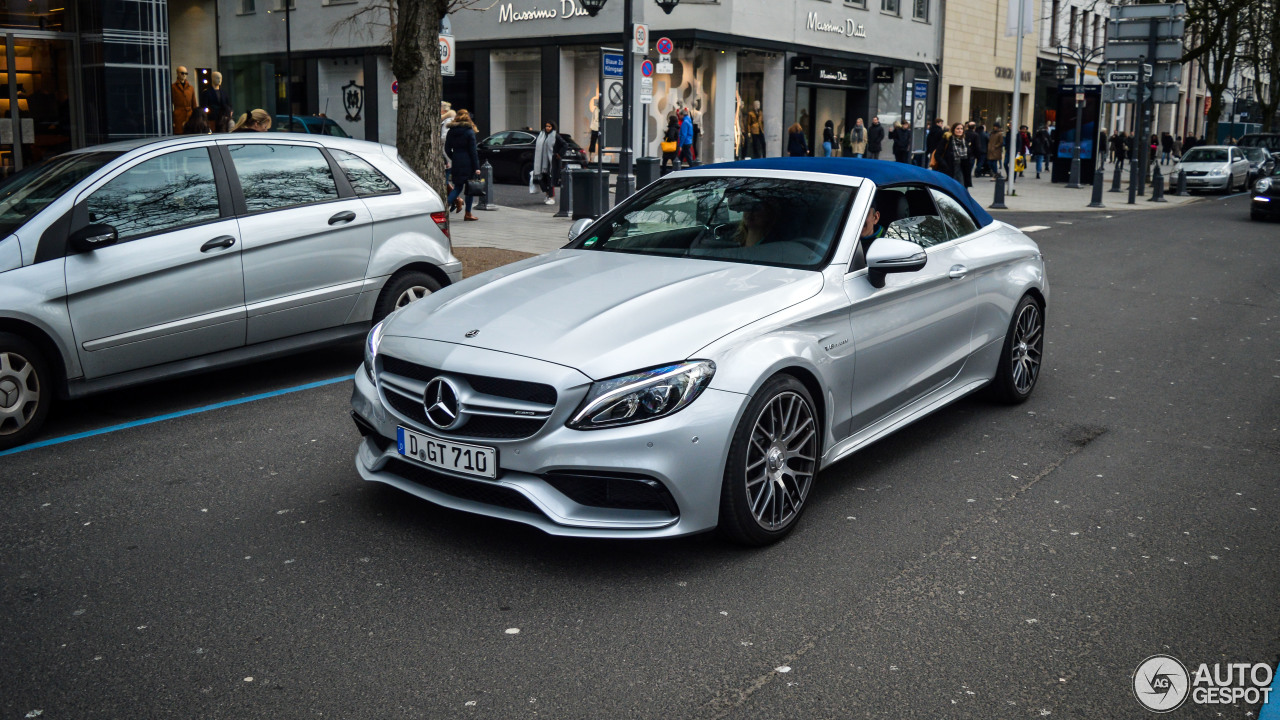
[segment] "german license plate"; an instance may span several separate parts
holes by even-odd
[[[495,448],[453,442],[418,433],[403,427],[398,427],[397,434],[398,450],[401,455],[412,458],[422,463],[453,472],[495,479],[497,470],[496,453]]]

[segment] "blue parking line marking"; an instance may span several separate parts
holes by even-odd
[[[1267,703],[1261,709],[1257,720],[1280,720],[1280,686],[1280,664],[1278,664],[1273,676],[1273,681]]]
[[[1243,192],[1240,192],[1223,196],[1224,197],[1220,198],[1224,200],[1251,194],[1248,190]]]
[[[238,399],[225,401],[191,409],[160,415],[51,439],[31,443],[0,452],[1,457],[105,434],[140,426],[164,421],[289,394],[352,380],[350,374],[313,382]]]

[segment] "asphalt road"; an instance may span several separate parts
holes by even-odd
[[[1279,225],[1248,222],[1246,197],[1155,213],[1012,217],[1017,224],[1047,226],[1034,234],[1048,261],[1052,290],[1045,371],[1033,399],[1014,409],[969,398],[821,473],[800,528],[777,546],[749,552],[707,536],[662,542],[568,541],[519,526],[448,511],[357,478],[351,462],[358,435],[347,417],[349,384],[341,382],[1,457],[0,718],[255,718],[514,718],[1144,718],[1129,679],[1142,658],[1166,652],[1188,663],[1275,662],[1280,649],[1280,486],[1280,280]],[[360,355],[355,349],[256,366],[63,406],[47,437],[147,417],[351,373]],[[1173,718],[1251,717],[1257,706],[1187,707]]]

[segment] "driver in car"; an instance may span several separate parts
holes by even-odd
[[[777,204],[771,200],[751,193],[734,193],[728,196],[728,205],[731,210],[743,213],[732,240],[745,248],[758,245],[770,236],[778,222]]]
[[[885,228],[879,224],[881,214],[877,206],[883,196],[878,194],[868,211],[864,226],[860,234],[860,242],[864,251],[868,248],[872,241],[884,235]]]

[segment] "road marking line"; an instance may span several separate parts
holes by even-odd
[[[1228,195],[1223,196],[1219,199],[1228,199],[1242,196],[1250,194],[1250,191],[1243,191],[1245,192],[1240,192]]]
[[[256,401],[316,388],[351,380],[351,374],[327,379],[283,389],[181,411],[174,412],[56,438],[31,443],[0,452],[0,457],[51,446],[140,426],[178,418]]]
[[[1018,229],[1025,233],[1035,232],[1046,229],[1050,229],[1050,226],[1036,225],[1032,225],[1030,226],[1022,227]]]

